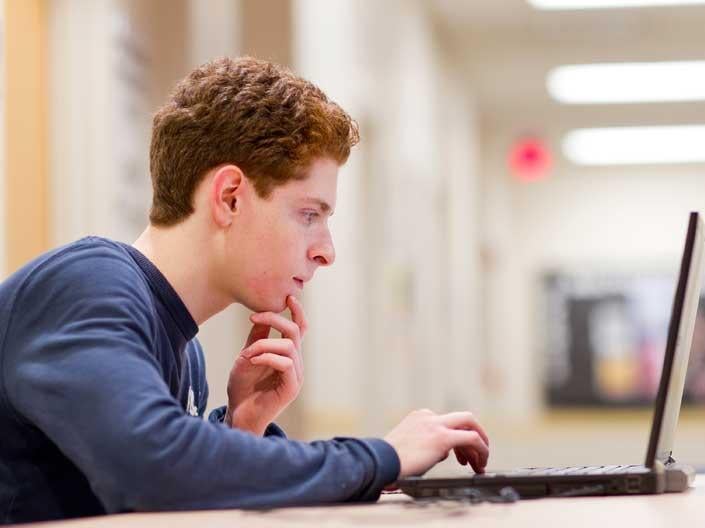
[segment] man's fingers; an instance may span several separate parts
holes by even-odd
[[[478,458],[476,453],[471,449],[464,448],[460,447],[455,447],[454,451],[456,458],[461,465],[470,465],[475,471],[479,473],[484,473],[484,468],[482,471],[478,471],[479,467]]]
[[[460,465],[466,465],[468,462],[463,453],[459,448],[454,448],[454,452],[457,460]]]
[[[469,445],[460,445],[455,448],[470,465],[476,473],[483,473],[486,466],[489,455],[489,440],[487,434],[479,423],[471,413],[467,412],[455,412],[440,416],[441,420],[448,428],[471,434],[466,437],[472,440]],[[480,440],[477,443],[474,439]]]
[[[303,306],[299,300],[292,295],[287,297],[287,304],[289,308],[293,320],[300,330],[300,335],[302,340],[308,328],[308,324],[305,316]]]
[[[259,356],[267,354],[272,354],[288,358],[293,363],[297,379],[301,382],[303,375],[303,367],[297,352],[295,350],[293,342],[289,339],[282,339],[270,338],[268,339],[262,339],[257,341],[250,346],[246,348],[241,352],[241,356],[247,359],[251,360]]]
[[[251,345],[256,341],[261,339],[265,339],[269,337],[270,330],[270,326],[261,324],[254,324],[250,332],[246,341],[245,348],[249,347]]]
[[[296,323],[287,319],[281,315],[269,312],[256,313],[251,315],[250,319],[253,323],[266,325],[279,331],[283,338],[290,340],[294,343],[294,349],[295,355],[291,358],[295,361],[297,369],[297,374],[300,380],[303,374],[303,360],[300,353],[301,347],[301,336],[299,327]]]
[[[301,336],[299,327],[296,323],[287,319],[282,315],[271,312],[263,312],[259,313],[255,313],[250,316],[250,319],[253,323],[267,325],[281,333],[282,337],[290,339],[294,342],[298,351],[301,347]]]
[[[485,471],[484,467],[480,463],[478,454],[471,449],[467,448],[459,448],[464,455],[469,464],[473,469],[477,473],[484,473]]]
[[[489,448],[485,443],[480,435],[476,431],[458,430],[449,430],[450,440],[453,448],[461,448],[465,454],[468,450],[472,451],[476,456],[475,461],[468,453],[467,457],[473,468],[477,472],[483,472],[489,457]]]
[[[476,419],[472,413],[468,412],[454,412],[439,416],[443,424],[447,427],[453,429],[460,429],[476,431],[481,437],[484,443],[489,446],[489,440],[488,436],[483,428]]]
[[[250,359],[250,362],[256,365],[265,365],[286,375],[288,373],[294,376],[294,379],[289,381],[297,381],[298,379],[295,371],[294,364],[291,358],[273,353],[264,353]]]

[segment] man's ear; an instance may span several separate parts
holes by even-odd
[[[212,180],[209,198],[209,205],[213,219],[218,226],[223,227],[227,227],[232,223],[234,214],[237,214],[238,206],[238,201],[241,197],[245,181],[244,175],[240,168],[232,164],[228,164],[217,169]]]

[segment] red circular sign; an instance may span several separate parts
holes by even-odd
[[[514,177],[521,181],[528,182],[540,180],[547,176],[551,167],[551,155],[546,145],[538,138],[532,137],[530,138],[523,138],[516,142],[512,148],[509,157],[509,166]]]

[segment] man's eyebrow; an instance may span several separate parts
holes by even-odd
[[[323,213],[328,213],[332,216],[333,212],[331,207],[328,203],[321,199],[313,197],[307,197],[302,200],[308,203],[312,203],[316,205],[320,208]]]

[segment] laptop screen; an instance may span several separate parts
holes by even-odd
[[[703,265],[705,238],[703,221],[697,212],[692,212],[690,216],[681,266],[672,309],[665,354],[645,464],[648,467],[653,467],[656,459],[665,464],[672,460],[673,441],[681,404],[694,329],[703,275]]]

